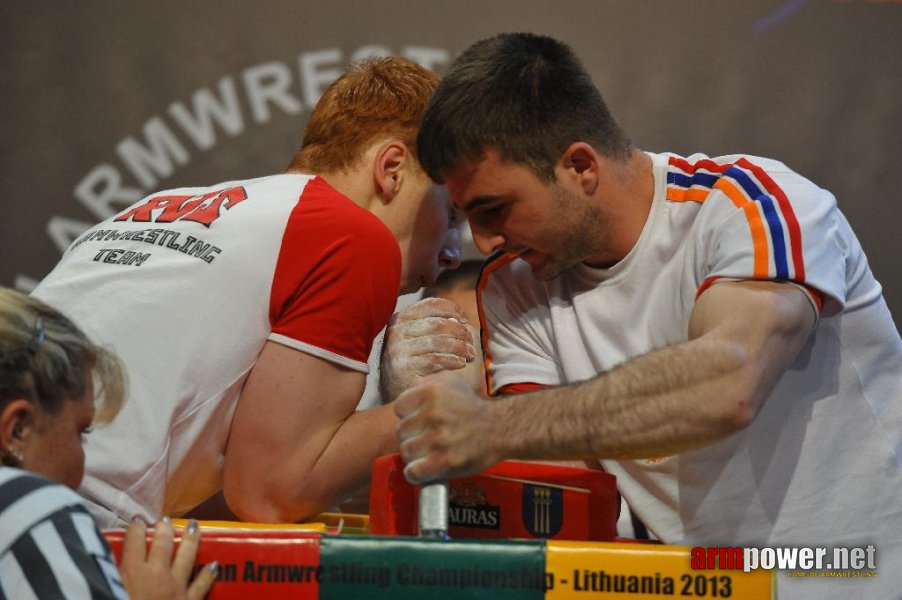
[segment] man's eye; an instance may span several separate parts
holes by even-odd
[[[484,217],[495,217],[500,215],[504,209],[505,205],[501,204],[491,206],[487,207],[484,207],[481,212]]]

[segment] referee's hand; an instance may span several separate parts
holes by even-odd
[[[178,549],[173,557],[174,540],[174,529],[169,520],[165,518],[155,525],[153,537],[149,549],[146,542],[146,528],[143,522],[133,522],[127,529],[120,568],[121,578],[132,600],[178,599],[199,600],[206,596],[216,579],[219,564],[215,561],[198,571],[193,581],[190,581],[200,541],[200,531],[193,519],[183,533]]]

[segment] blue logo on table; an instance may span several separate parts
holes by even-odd
[[[529,533],[538,538],[551,538],[559,532],[563,523],[563,491],[558,488],[526,484],[523,488],[523,508],[522,513],[523,523]]]

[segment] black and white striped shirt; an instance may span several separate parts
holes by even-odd
[[[64,486],[19,469],[4,467],[0,469],[0,600],[61,599],[128,599],[110,550],[80,497]]]

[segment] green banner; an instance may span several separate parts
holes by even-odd
[[[545,587],[545,546],[543,541],[510,541],[500,542],[465,540],[436,540],[412,538],[356,537],[352,538],[323,536],[320,548],[321,579],[320,584],[320,598],[325,600],[355,598],[400,600],[405,599],[440,598],[447,600],[459,598],[512,599],[543,599]]]

